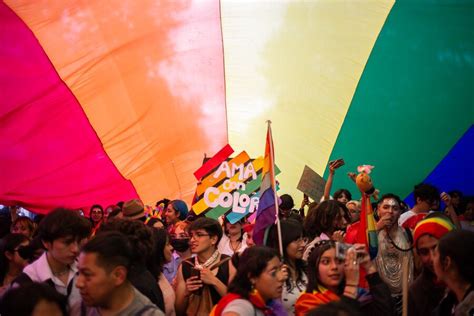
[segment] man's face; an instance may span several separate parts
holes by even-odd
[[[392,198],[386,198],[379,204],[377,210],[378,210],[378,214],[380,219],[385,219],[390,222],[390,227],[397,223],[398,223],[398,219],[400,216],[400,210],[401,212],[400,206],[397,200]]]
[[[433,262],[433,258],[435,249],[438,244],[438,239],[430,235],[426,234],[418,239],[416,247],[418,255],[424,267],[428,268],[432,272],[434,272]]]
[[[43,243],[46,248],[48,252],[53,258],[55,260],[65,265],[69,265],[73,264],[79,254],[80,249],[85,243],[88,239],[84,239],[79,241],[73,236],[59,238],[51,242],[45,242]]]
[[[78,269],[79,273],[76,279],[76,287],[79,289],[83,302],[88,306],[102,307],[107,306],[107,302],[112,298],[115,289],[121,285],[126,280],[122,277],[118,277],[116,269],[126,269],[120,266],[108,271],[102,266],[98,265],[96,253],[86,253],[82,252],[79,257],[78,262]]]

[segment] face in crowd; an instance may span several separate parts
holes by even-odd
[[[386,198],[378,205],[377,209],[380,220],[384,220],[387,225],[387,227],[391,227],[398,224],[398,220],[401,214],[401,210],[400,205],[396,199],[392,198]]]
[[[103,212],[100,208],[96,207],[95,207],[91,209],[90,213],[90,217],[94,223],[100,222],[103,218]]]
[[[434,256],[435,250],[438,244],[438,239],[428,234],[425,234],[420,237],[417,242],[417,253],[424,267],[425,267],[430,271],[434,273]]]
[[[120,265],[110,269],[102,267],[98,262],[98,255],[95,253],[86,253],[82,252],[78,259],[78,267],[79,273],[76,279],[76,286],[79,290],[84,304],[88,306],[106,306],[111,293],[125,282],[127,278],[127,271],[125,267]]]
[[[172,224],[174,224],[179,221],[179,212],[176,210],[174,208],[172,204],[173,203],[169,203],[166,209],[165,214],[166,223],[169,225]]]
[[[262,273],[257,277],[252,277],[250,280],[254,287],[259,293],[265,301],[272,299],[276,299],[281,298],[283,287],[284,282],[286,278],[284,273],[282,270],[282,265],[278,257],[275,257],[268,262],[266,267]]]
[[[320,284],[327,288],[332,289],[337,288],[342,281],[344,277],[344,261],[340,259],[336,258],[336,252],[334,247],[332,247],[327,250],[323,252],[319,261],[316,267],[318,273],[317,277]]]
[[[72,236],[67,236],[56,239],[51,242],[47,241],[43,241],[43,244],[47,250],[49,255],[56,261],[65,265],[69,265],[73,264],[77,257],[82,246],[86,243],[87,239],[85,238],[80,240]]]
[[[217,247],[217,243],[218,237],[216,236],[211,236],[203,229],[199,229],[191,231],[190,232],[190,246],[191,252],[195,254],[204,252],[205,251],[213,247]]]

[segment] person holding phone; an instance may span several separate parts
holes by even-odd
[[[221,225],[216,220],[204,217],[202,217],[191,223],[188,229],[190,240],[190,248],[195,257],[184,260],[178,270],[176,278],[176,302],[175,307],[178,315],[208,315],[213,307],[227,291],[227,284],[229,284],[235,274],[235,270],[230,261],[230,257],[222,254],[218,251],[217,246],[221,238],[223,233]]]
[[[336,258],[336,242],[329,240],[321,240],[312,247],[307,264],[308,282],[305,293],[300,296],[296,302],[295,307],[295,315],[298,316],[306,315],[307,312],[317,307],[333,301],[340,300],[346,302],[352,306],[352,310],[360,311],[365,315],[391,315],[392,311],[392,302],[390,296],[390,292],[387,286],[381,279],[378,273],[375,264],[371,261],[364,244],[356,244],[347,251],[345,259]],[[369,284],[370,296],[364,290],[359,288],[359,272],[360,266],[363,266],[367,272],[366,278]],[[358,301],[364,301],[363,305]]]

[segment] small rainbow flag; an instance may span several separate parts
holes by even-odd
[[[365,244],[368,250],[370,257],[372,260],[377,256],[378,248],[378,243],[377,232],[375,224],[374,214],[370,200],[370,196],[362,193],[361,213],[360,220],[360,224],[358,232],[357,241],[359,243]]]

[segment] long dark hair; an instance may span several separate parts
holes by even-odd
[[[166,229],[162,228],[158,229],[154,228],[153,231],[153,242],[154,240],[153,247],[152,260],[150,270],[154,276],[160,276],[163,271],[163,267],[166,262],[165,261],[164,250],[170,238],[168,233]]]
[[[321,202],[316,208],[312,208],[305,219],[304,224],[304,228],[309,237],[313,239],[323,233],[328,234],[339,228],[334,227],[334,221],[340,213],[341,208],[344,214],[343,217],[346,219],[347,223],[351,223],[351,217],[347,207],[343,204],[335,200],[330,200]]]
[[[276,257],[278,258],[278,253],[273,249],[262,246],[255,246],[245,249],[244,251],[240,256],[238,263],[237,272],[234,278],[228,288],[228,292],[237,294],[247,299],[252,289],[252,285],[250,279],[253,277],[258,277],[264,271],[267,266],[269,261]]]
[[[319,292],[319,285],[323,285],[318,281],[319,275],[319,266],[321,258],[325,251],[335,247],[335,242],[330,240],[323,240],[316,243],[314,248],[309,255],[307,265],[308,265],[307,274],[308,281],[306,291],[307,293],[311,293],[315,291]],[[345,279],[343,279],[336,294],[341,295],[344,288]]]
[[[301,223],[294,219],[289,219],[280,221],[282,239],[282,243],[284,255],[283,259],[285,264],[289,264],[289,261],[287,252],[287,248],[290,243],[299,239],[304,236],[303,227]],[[275,250],[279,250],[278,234],[276,225],[273,225],[270,229],[267,240],[267,246],[272,248]],[[306,268],[305,262],[301,259],[295,259],[295,267],[297,274],[296,283],[304,283],[302,277],[305,272]],[[290,274],[285,283],[287,288],[291,290],[291,277]]]

